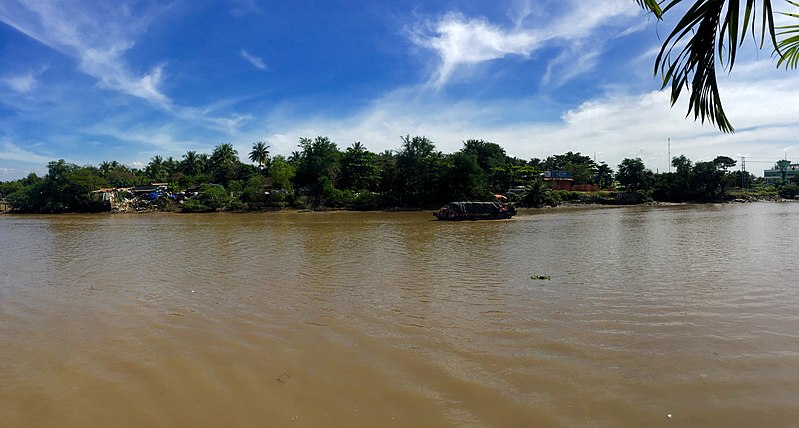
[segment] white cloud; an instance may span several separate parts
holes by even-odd
[[[25,75],[6,77],[1,80],[8,86],[8,87],[17,92],[24,93],[29,91],[36,87],[37,81],[35,77],[31,74],[25,74]]]
[[[39,85],[38,79],[41,74],[48,70],[48,66],[43,66],[34,71],[30,71],[20,74],[14,75],[10,74],[0,78],[0,82],[1,82],[14,91],[23,94],[31,91]]]
[[[499,59],[514,55],[526,57],[545,47],[558,47],[569,53],[569,58],[581,57],[580,68],[574,69],[570,77],[593,68],[603,43],[603,37],[597,37],[600,29],[609,26],[619,27],[616,35],[644,29],[636,23],[628,22],[630,17],[642,15],[628,0],[605,0],[600,7],[592,8],[577,0],[570,0],[564,7],[569,13],[558,17],[532,17],[532,7],[530,3],[518,4],[515,11],[518,15],[513,21],[513,26],[504,27],[480,17],[467,17],[459,13],[451,12],[432,22],[422,23],[410,30],[410,39],[419,46],[432,50],[438,55],[440,62],[431,81],[437,87],[444,86],[459,68]],[[582,54],[582,48],[589,45],[593,46],[587,56]]]
[[[532,31],[507,31],[480,18],[468,19],[460,14],[450,13],[433,25],[432,35],[415,30],[412,39],[416,44],[436,51],[440,57],[441,62],[434,80],[437,87],[445,84],[457,67],[470,64],[474,64],[497,59],[510,55],[528,55],[542,43],[542,35]]]
[[[246,60],[252,64],[252,65],[261,70],[266,70],[267,68],[263,60],[259,57],[253,55],[247,52],[246,50],[242,49],[239,54]]]

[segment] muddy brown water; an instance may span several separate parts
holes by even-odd
[[[281,213],[182,215],[0,216],[0,427],[208,427],[231,426],[363,427],[700,426],[799,426],[799,204],[760,203],[732,205],[566,209],[521,212],[514,220],[452,223],[432,221],[432,213]]]

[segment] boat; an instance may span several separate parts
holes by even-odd
[[[444,206],[432,214],[439,220],[459,221],[462,220],[490,220],[511,219],[516,213],[516,208],[511,204],[497,201],[495,202],[452,202]]]

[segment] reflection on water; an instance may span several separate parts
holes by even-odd
[[[0,216],[0,412],[7,427],[163,426],[572,426],[584,423],[599,426],[791,426],[799,423],[799,294],[792,278],[799,248],[799,204],[767,204],[568,209],[522,212],[512,221],[435,223],[429,213],[292,213],[197,215]]]

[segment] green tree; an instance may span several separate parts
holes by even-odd
[[[671,166],[675,168],[674,176],[671,180],[671,185],[669,191],[671,201],[684,201],[688,199],[693,192],[693,162],[684,155],[680,155],[672,158]]]
[[[552,196],[552,191],[548,184],[540,177],[537,177],[530,181],[525,187],[525,193],[522,202],[527,206],[539,208],[548,205],[553,205],[554,203]]]
[[[692,184],[691,189],[697,200],[706,201],[716,200],[722,191],[722,183],[724,172],[719,170],[714,162],[698,162],[693,166],[692,177]]]
[[[183,159],[181,163],[183,173],[187,175],[196,175],[201,172],[201,168],[200,161],[196,152],[194,151],[187,151],[187,153],[183,155]]]
[[[738,162],[727,156],[717,156],[713,161],[717,168],[725,172],[726,173],[729,168],[733,168]]]
[[[23,212],[36,212],[36,203],[43,187],[43,179],[39,177],[34,173],[30,173],[25,179],[18,180],[18,185],[9,188],[5,196],[14,209]]]
[[[483,173],[487,174],[496,167],[505,163],[507,156],[505,151],[500,145],[482,140],[476,140],[472,139],[464,142],[461,151],[467,154],[473,154],[476,158],[477,162]]]
[[[226,185],[231,181],[236,179],[238,175],[240,162],[238,157],[238,153],[230,143],[222,143],[214,148],[209,160],[211,167],[214,180],[219,183]]]
[[[739,48],[745,40],[750,29],[754,40],[758,31],[760,48],[769,40],[778,58],[777,64],[795,68],[799,59],[799,26],[795,25],[776,28],[774,22],[774,12],[771,0],[762,0],[759,5],[756,0],[746,0],[743,5],[739,0],[695,0],[665,40],[655,61],[655,73],[663,75],[663,88],[670,86],[672,106],[676,103],[681,94],[686,91],[690,93],[688,115],[693,114],[695,119],[708,120],[724,132],[735,131],[723,110],[716,74],[717,60],[727,72],[732,70]],[[641,7],[650,11],[659,19],[680,4],[683,0],[636,0]],[[787,1],[792,6],[799,7],[799,2]],[[796,13],[787,13],[788,16],[797,17]]]
[[[449,162],[448,169],[445,179],[447,186],[447,195],[454,200],[482,200],[490,197],[490,192],[487,188],[482,168],[479,164],[477,154],[472,151],[466,151],[462,150],[446,157]]]
[[[653,174],[645,166],[640,158],[631,159],[626,157],[618,166],[616,175],[616,179],[619,183],[627,192],[644,191],[650,189],[653,179]]]
[[[101,188],[107,186],[107,182],[100,174],[100,169],[90,166],[73,169],[67,176],[62,188],[63,195],[62,196],[67,205],[67,211],[81,212],[94,211],[102,208],[93,202],[90,196],[90,192]]]
[[[249,158],[252,162],[257,163],[260,170],[263,170],[265,165],[267,165],[269,160],[269,145],[267,145],[263,142],[259,141],[253,145],[252,150],[249,154]]]
[[[145,174],[151,181],[156,182],[162,182],[166,180],[168,176],[168,170],[165,164],[162,156],[156,154],[151,160],[145,168]]]
[[[197,169],[198,173],[209,173],[211,168],[211,162],[210,155],[206,153],[200,153],[196,155]]]
[[[379,192],[384,194],[385,201],[391,205],[396,205],[399,203],[397,196],[399,193],[397,158],[392,150],[386,150],[376,155],[376,162],[380,176],[377,188]]]
[[[397,155],[397,194],[399,202],[404,205],[415,206],[427,204],[440,201],[443,189],[440,185],[443,171],[447,169],[441,153],[435,151],[435,144],[426,137],[420,136],[411,137],[408,135],[402,138],[402,146]]]
[[[599,186],[600,189],[605,189],[610,188],[613,184],[613,170],[606,163],[602,162],[596,168],[595,184]]]
[[[211,163],[214,168],[222,168],[234,164],[238,161],[238,153],[230,143],[222,143],[214,148],[211,155],[210,160]]]
[[[341,157],[341,165],[340,172],[339,187],[343,189],[349,189],[355,191],[372,191],[376,189],[380,178],[380,174],[377,163],[376,155],[366,150],[360,142],[355,142],[353,145],[345,150]]]
[[[334,188],[335,186],[340,169],[340,158],[341,154],[336,144],[327,137],[319,136],[312,140],[308,138],[300,138],[299,145],[301,151],[298,155],[296,177],[296,181],[300,187],[304,187],[309,186],[312,194],[317,195],[321,195],[322,187],[319,180],[322,177],[327,177]]]
[[[128,187],[141,184],[137,177],[127,166],[115,161],[109,162],[102,162],[99,167],[100,174],[107,182],[110,187]]]
[[[751,187],[755,181],[754,175],[748,172],[738,170],[730,172],[725,178],[727,182],[726,186],[727,188],[734,187],[739,187],[743,189],[747,189]]]
[[[165,169],[168,180],[174,180],[174,176],[181,173],[180,162],[170,156],[165,160],[163,164]]]
[[[272,184],[275,189],[279,189],[287,191],[289,193],[293,193],[293,188],[292,183],[295,176],[295,170],[293,165],[287,161],[285,157],[281,155],[278,155],[273,158],[270,164],[269,173],[272,179]]]

